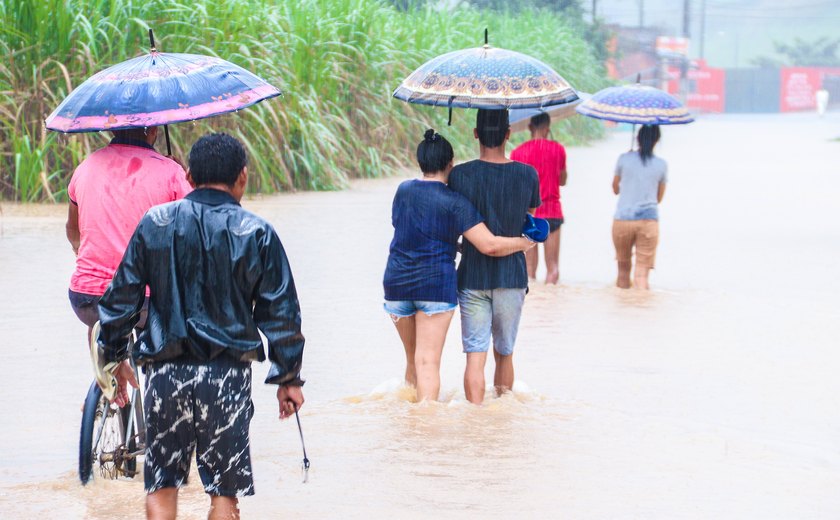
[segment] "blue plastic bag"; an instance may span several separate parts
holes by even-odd
[[[526,220],[521,233],[531,240],[537,242],[543,242],[549,237],[549,224],[547,220],[540,218],[534,217],[530,214],[526,214]]]

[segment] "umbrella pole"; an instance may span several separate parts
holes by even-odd
[[[171,147],[170,136],[168,128],[168,125],[164,125],[164,131],[165,135],[167,152],[167,156],[171,156],[172,154]]]
[[[170,133],[169,135],[168,125],[164,125],[164,130],[166,142],[167,156],[172,156],[171,146]],[[154,31],[150,28],[148,32],[150,44],[150,52],[156,52],[156,47],[153,32]]]
[[[632,125],[631,134],[631,144],[630,151],[633,151],[634,146],[635,142],[635,124]],[[636,84],[639,85],[641,84],[641,72],[637,73],[637,77]]]

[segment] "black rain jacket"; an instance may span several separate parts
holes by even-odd
[[[99,302],[101,329],[99,337],[107,361],[117,361],[132,355],[138,363],[189,358],[201,363],[225,354],[241,361],[266,360],[259,330],[267,337],[271,367],[265,383],[301,385],[300,372],[304,345],[299,304],[290,267],[280,240],[272,227],[261,218],[243,209],[229,193],[201,187],[179,201],[152,207],[139,222],[111,284]],[[127,338],[139,317],[148,284],[151,292],[146,328],[141,333],[132,353],[127,352]]]

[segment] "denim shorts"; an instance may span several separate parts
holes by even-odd
[[[445,302],[423,301],[390,301],[386,300],[383,306],[386,312],[398,319],[412,316],[421,311],[428,316],[454,310],[457,306],[457,304]]]
[[[98,309],[98,304],[102,296],[79,293],[72,290],[68,290],[68,296],[73,310],[81,322],[91,328],[99,320]],[[136,328],[143,329],[147,318],[149,302],[149,297],[146,297],[144,302]]]
[[[98,319],[98,304],[101,296],[79,293],[68,289],[68,296],[73,310],[81,322],[91,328]]]
[[[505,356],[512,355],[517,335],[520,318],[526,292],[524,288],[502,288],[489,290],[459,290],[458,296],[461,309],[461,320],[463,351],[467,353],[479,353],[488,351],[492,334],[494,350],[499,354]]]

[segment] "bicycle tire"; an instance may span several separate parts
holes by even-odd
[[[79,450],[79,462],[78,466],[79,476],[82,485],[85,485],[91,480],[94,462],[93,443],[93,438],[95,434],[96,413],[102,394],[102,392],[94,380],[89,389],[85,401],[81,420]]]
[[[99,387],[95,380],[89,388],[84,405],[80,430],[79,455],[79,477],[82,485],[86,485],[92,478],[97,455],[94,451],[94,438],[97,434],[97,414],[101,403],[103,410],[107,410],[108,404],[105,400]],[[133,406],[119,408],[120,420],[122,426],[119,444],[125,444],[125,431]],[[124,477],[133,478],[137,473],[136,468],[137,462],[135,458],[123,460],[125,467],[121,469]],[[134,451],[136,443],[133,438],[128,444],[129,451]]]
[[[137,473],[137,458],[129,458],[124,461],[125,467],[123,471],[126,478],[133,478]],[[134,413],[136,404],[133,402],[121,409],[124,430],[127,428],[130,415]],[[128,451],[133,452],[136,450],[137,442],[136,443],[137,434],[136,430],[137,426],[136,421],[134,426],[135,430],[134,435],[127,444]]]

